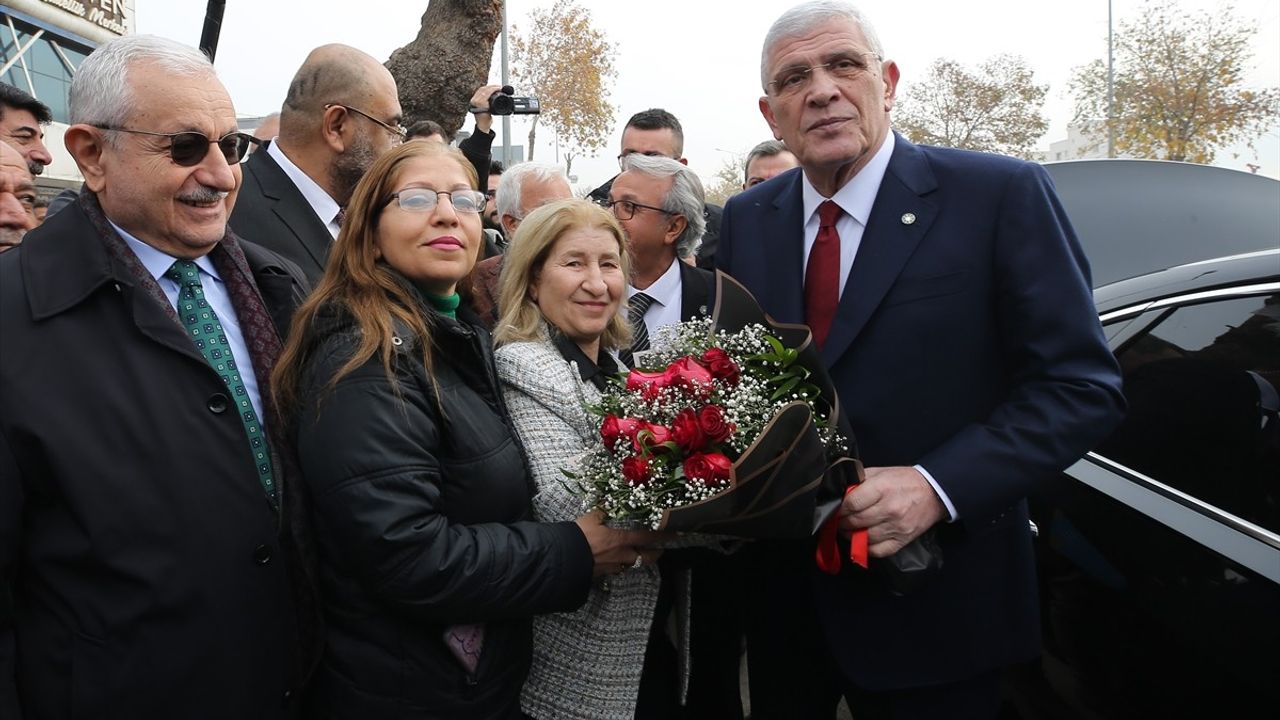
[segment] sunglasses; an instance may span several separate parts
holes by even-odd
[[[188,167],[197,165],[203,161],[207,155],[211,144],[217,144],[229,165],[239,164],[246,158],[250,146],[260,144],[261,140],[242,132],[233,132],[216,139],[194,131],[171,133],[162,133],[130,129],[114,126],[94,125],[99,129],[118,132],[168,138],[170,142],[168,152],[173,162],[179,166]]]

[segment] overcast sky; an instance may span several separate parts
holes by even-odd
[[[609,98],[618,111],[610,142],[596,159],[575,159],[573,169],[581,187],[593,186],[614,174],[622,124],[633,113],[651,107],[665,107],[680,119],[686,131],[685,153],[691,166],[708,180],[726,159],[772,136],[757,109],[760,47],[765,31],[787,4],[720,0],[651,0],[641,3],[606,0],[578,0],[592,15],[595,25],[617,44],[618,79]],[[1065,137],[1072,106],[1066,87],[1073,67],[1106,55],[1107,0],[972,0],[968,3],[870,0],[860,4],[875,24],[888,54],[902,69],[899,96],[940,56],[972,65],[1000,52],[1024,56],[1036,72],[1036,82],[1050,85],[1045,108],[1051,124],[1040,146]],[[291,77],[311,48],[334,41],[352,45],[383,61],[416,35],[427,0],[228,0],[215,64],[241,116],[262,115],[278,110]],[[1280,86],[1280,4],[1273,0],[1236,0],[1234,14],[1260,31],[1254,38],[1254,67],[1249,80],[1259,86]],[[206,0],[135,0],[136,32],[162,35],[195,45],[199,42]],[[1262,173],[1280,177],[1280,129],[1274,128],[1256,147],[1235,158],[1220,152],[1217,164],[1242,169],[1249,161],[1262,166]],[[550,6],[553,0],[510,0],[508,21],[525,26],[529,9]],[[1142,0],[1113,0],[1116,22],[1137,15]],[[535,160],[555,160],[551,136],[540,127]],[[527,143],[527,120],[512,121],[512,143]],[[1184,7],[1218,8],[1214,0],[1180,0]],[[499,80],[499,51],[495,44],[492,80]]]

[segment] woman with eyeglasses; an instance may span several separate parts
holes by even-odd
[[[357,186],[322,281],[295,317],[289,340],[273,376],[279,408],[293,434],[315,533],[321,594],[328,632],[326,651],[313,681],[310,718],[519,718],[518,694],[530,666],[532,615],[574,609],[585,600],[594,573],[620,572],[636,558],[635,534],[604,528],[596,515],[547,524],[531,521],[532,486],[522,449],[513,435],[496,378],[489,336],[460,305],[457,293],[475,264],[484,200],[473,169],[457,149],[417,139],[380,156]]]

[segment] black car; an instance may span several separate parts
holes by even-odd
[[[1106,335],[1123,371],[1129,409],[1120,429],[1031,502],[1041,589],[1045,652],[1042,660],[1010,675],[1008,715],[1024,718],[1273,717],[1280,705],[1280,420],[1276,388],[1280,386],[1280,181],[1202,166],[1134,161],[1092,161],[1048,166],[1093,266],[1096,302]]]

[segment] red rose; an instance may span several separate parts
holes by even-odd
[[[638,452],[659,453],[667,452],[668,448],[662,447],[663,444],[672,440],[671,430],[664,426],[645,422],[641,422],[632,438],[634,447]]]
[[[725,455],[718,453],[696,453],[685,459],[683,467],[686,478],[696,478],[712,486],[722,486],[728,484],[732,463]]]
[[[692,409],[685,409],[676,416],[672,423],[672,437],[677,444],[687,455],[701,449],[705,443],[706,438],[699,422],[697,414]]]
[[[639,456],[624,459],[622,465],[622,473],[624,477],[630,485],[635,486],[643,485],[649,483],[649,463],[647,459]]]
[[[625,437],[629,440],[633,438],[641,421],[635,418],[620,418],[612,414],[607,414],[601,424],[600,434],[606,448],[612,451],[620,438]]]
[[[712,374],[692,357],[686,356],[674,362],[668,366],[668,372],[673,373],[676,382],[688,390],[696,394],[704,393],[710,391],[713,379]]]
[[[669,371],[657,372],[649,372],[638,370],[631,370],[628,374],[626,384],[626,390],[633,392],[649,385],[656,385],[660,388],[664,388],[670,385],[674,379]]]
[[[704,352],[701,361],[709,370],[713,377],[724,381],[731,385],[736,385],[741,378],[741,370],[737,363],[721,348],[713,347]]]
[[[675,375],[668,369],[662,372],[648,372],[637,370],[631,370],[627,375],[626,388],[628,392],[639,392],[644,400],[650,402],[656,400],[661,390],[675,383]]]
[[[725,441],[736,429],[734,425],[726,421],[722,408],[717,405],[707,405],[698,412],[698,422],[703,432],[712,443],[719,443]]]

